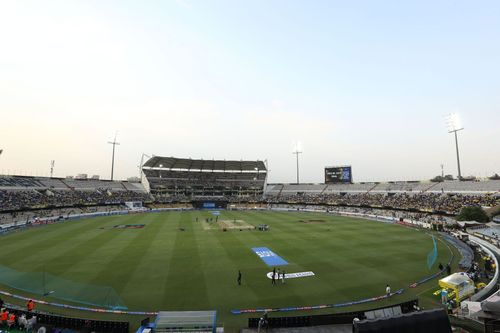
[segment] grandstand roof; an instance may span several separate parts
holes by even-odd
[[[214,170],[231,171],[252,171],[259,170],[259,172],[266,172],[266,167],[263,161],[241,161],[213,160],[193,159],[153,156],[142,166],[146,168],[158,168],[178,170],[193,170],[210,171]]]

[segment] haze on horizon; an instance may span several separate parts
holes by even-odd
[[[442,163],[446,174],[457,175],[453,135],[447,133],[445,116],[450,113],[460,113],[465,130],[459,133],[462,174],[484,177],[500,172],[500,42],[500,2],[492,1],[378,1],[374,2],[260,0],[252,1],[81,1],[5,1],[0,4],[0,117],[0,174],[49,175],[50,160],[56,160],[55,177],[83,173],[109,178],[112,147],[108,143],[118,131],[115,170],[115,180],[137,175],[142,153],[164,156],[236,160],[268,159],[270,172],[269,182],[295,182],[295,157],[292,152],[294,142],[300,141],[304,147],[300,158],[301,182],[322,182],[324,166],[352,164],[354,181],[376,181],[429,179],[441,173]]]

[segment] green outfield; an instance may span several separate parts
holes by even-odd
[[[362,305],[366,308],[404,301],[420,294],[428,295],[435,284],[435,280],[415,289],[407,288],[410,284],[437,271],[437,262],[447,263],[452,255],[447,245],[438,240],[438,260],[431,269],[427,269],[427,256],[434,246],[430,234],[400,226],[358,219],[315,213],[240,211],[222,211],[219,218],[224,224],[206,223],[205,218],[214,217],[209,211],[188,211],[101,217],[61,223],[9,234],[0,238],[0,265],[21,272],[43,272],[77,283],[112,287],[130,310],[218,310],[219,323],[231,328],[245,325],[247,316],[230,314],[230,309],[301,306],[352,301],[384,294],[386,284],[390,284],[393,290],[406,287],[405,293],[392,299]],[[265,274],[272,270],[252,251],[252,247],[267,247],[289,263],[284,268],[287,273],[313,271],[315,276],[291,279],[273,286]],[[269,232],[238,228],[261,224],[270,225]],[[237,285],[238,269],[242,271],[242,286]],[[144,228],[124,228],[119,226],[141,224]],[[57,287],[51,286],[52,296],[57,297]],[[351,310],[346,307],[335,312]],[[44,299],[59,301],[49,296]]]

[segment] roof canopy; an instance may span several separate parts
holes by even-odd
[[[473,283],[471,279],[464,273],[454,273],[438,281],[449,285],[456,286],[464,285],[465,284],[469,284]]]
[[[215,160],[190,159],[154,156],[144,163],[143,168],[148,169],[153,168],[173,170],[191,170],[212,171],[216,170],[225,171],[253,171],[266,172],[266,165],[261,161],[237,161]]]

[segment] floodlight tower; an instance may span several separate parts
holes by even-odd
[[[113,142],[109,142],[108,140],[108,144],[112,144],[113,145],[112,156],[111,176],[111,180],[113,180],[114,168],[114,163],[115,149],[116,145],[120,145],[120,143],[116,142],[116,138],[117,134],[116,132],[115,135]]]
[[[450,133],[454,133],[456,148],[457,161],[458,175],[458,179],[460,180],[462,179],[460,163],[459,150],[458,141],[458,137],[457,132],[462,130],[464,129],[461,124],[458,114],[454,113],[451,114],[447,116],[448,132]]]
[[[266,173],[264,181],[264,190],[263,188],[264,193],[265,193],[267,186],[267,182],[270,170],[269,169],[268,164],[268,160],[266,159],[265,158],[264,162],[266,170]]]
[[[303,153],[302,152],[302,147],[300,142],[298,142],[295,144],[294,151],[291,153],[296,155],[296,176],[297,184],[299,184],[299,154]]]
[[[50,167],[50,178],[53,178],[54,167],[55,165],[55,160],[51,160]]]
[[[142,169],[144,162],[144,157],[146,157],[150,158],[152,157],[144,153],[142,153],[140,164],[138,168],[139,168],[139,177],[141,181],[142,184],[142,173],[143,175]]]

